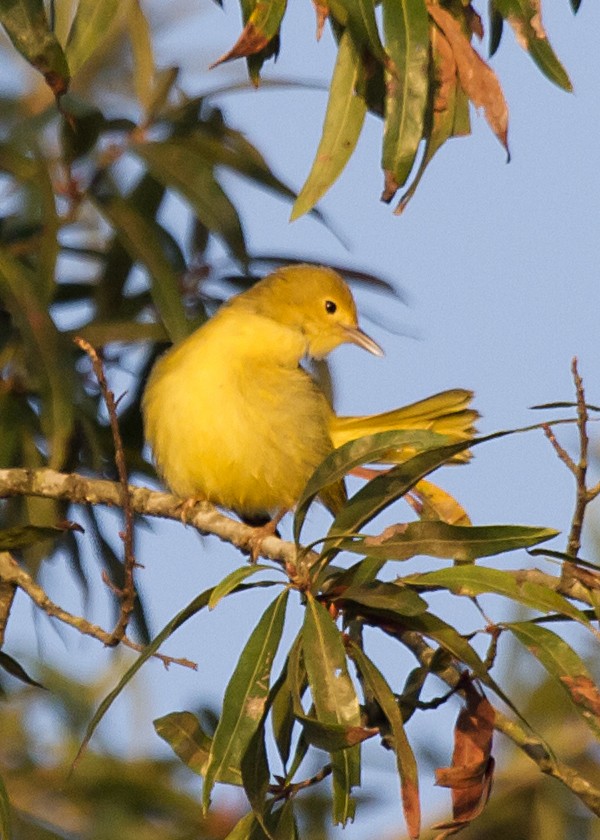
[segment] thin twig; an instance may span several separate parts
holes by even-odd
[[[63,609],[51,600],[46,593],[12,557],[8,552],[0,552],[0,578],[3,584],[7,584],[19,588],[29,596],[34,603],[48,615],[55,618],[76,629],[81,633],[97,639],[108,646],[113,635],[82,617],[74,615]],[[155,657],[161,660],[167,668],[172,663],[197,670],[197,664],[185,658],[176,658],[156,652]],[[133,641],[124,635],[122,641],[124,645],[139,652],[144,651],[144,646]]]
[[[577,556],[581,547],[581,538],[585,513],[588,502],[588,494],[586,484],[586,479],[588,463],[588,446],[589,442],[587,431],[588,414],[582,380],[578,372],[577,359],[573,357],[572,364],[572,372],[577,398],[577,425],[579,436],[579,445],[580,453],[575,473],[576,483],[576,501],[566,554]]]
[[[75,337],[74,341],[89,356],[107,408],[115,452],[115,459],[121,490],[121,505],[125,521],[125,531],[118,533],[124,544],[124,579],[122,588],[110,586],[120,599],[120,610],[117,622],[108,645],[115,646],[123,639],[132,613],[135,607],[136,594],[134,576],[134,569],[136,565],[134,553],[134,519],[129,491],[128,476],[123,446],[117,418],[117,405],[112,391],[109,387],[105,375],[103,365],[94,347],[82,337]]]
[[[270,792],[274,794],[273,801],[277,801],[283,799],[288,799],[294,796],[300,791],[315,785],[319,783],[330,775],[333,769],[331,764],[327,764],[319,771],[311,777],[296,783],[291,783],[284,786],[274,785],[269,788]]]
[[[509,718],[496,708],[494,726],[496,730],[504,734],[534,762],[542,773],[553,777],[560,781],[567,787],[595,814],[600,816],[600,789],[582,775],[580,771],[573,768],[556,758],[542,738],[532,731],[527,730],[522,724]],[[413,631],[406,631],[396,636],[406,647],[410,649],[423,666],[429,667],[435,653],[434,649],[426,642],[421,634]],[[455,687],[460,679],[461,672],[454,664],[450,663],[440,670],[433,672],[451,687]]]

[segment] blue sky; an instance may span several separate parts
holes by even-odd
[[[483,432],[518,426],[541,419],[527,407],[542,402],[573,399],[570,359],[577,355],[590,402],[600,404],[600,356],[598,334],[600,311],[600,179],[597,160],[600,123],[600,52],[597,47],[600,7],[591,0],[584,0],[576,18],[565,0],[546,4],[544,21],[551,41],[571,76],[575,93],[565,94],[542,76],[508,30],[492,63],[501,80],[510,106],[510,165],[482,116],[473,114],[473,136],[448,143],[432,163],[405,214],[399,218],[379,202],[381,123],[369,117],[355,156],[321,206],[351,248],[347,252],[327,230],[310,218],[289,224],[289,206],[238,181],[235,190],[252,250],[259,252],[286,252],[312,260],[342,262],[382,275],[406,295],[408,305],[361,290],[357,294],[364,326],[387,351],[381,360],[348,346],[334,353],[338,412],[367,413],[384,410],[454,386],[474,389]],[[539,432],[480,447],[469,467],[445,470],[440,482],[460,499],[476,524],[513,523],[547,525],[567,532],[573,506],[573,481]],[[135,719],[149,730],[147,744],[157,746],[150,729],[151,718],[208,699],[217,704],[242,642],[267,602],[262,595],[227,605],[183,628],[168,646],[169,652],[199,660],[197,675],[150,664],[130,697],[119,702],[109,727]],[[309,170],[319,137],[326,101],[324,91],[262,90],[224,97],[220,101],[233,125],[244,131],[284,179],[299,189]],[[138,576],[156,630],[198,592],[241,564],[233,549],[172,524],[141,535],[139,549],[146,567]],[[245,77],[241,61],[207,72],[207,66],[231,45],[239,32],[239,9],[229,0],[224,13],[206,0],[200,5],[187,0],[180,27],[158,41],[158,63],[180,62],[186,91],[193,94]],[[281,55],[276,65],[268,63],[263,77],[327,82],[335,55],[327,28],[320,44],[315,44],[312,5],[291,3],[284,25]],[[369,751],[376,789],[390,789],[386,807],[365,811],[343,835],[348,838],[374,837],[376,828],[402,824],[391,766],[376,750]],[[90,651],[90,677],[113,657],[93,643],[68,640],[71,652]],[[380,647],[387,672],[404,674],[409,659],[395,660],[395,649],[385,640]],[[66,590],[63,576],[48,574],[49,592],[77,607],[77,593]],[[424,778],[428,800],[436,805],[443,799]],[[134,706],[140,691],[149,692],[146,710]],[[593,554],[593,525],[591,521],[584,550]],[[62,647],[49,642],[48,651],[64,662]],[[447,731],[457,707],[438,719]],[[528,566],[532,561],[522,554],[506,561]],[[447,752],[451,737],[446,730],[438,743]],[[565,445],[575,444],[573,432],[560,433]],[[325,515],[314,514],[312,526],[316,533]],[[408,512],[399,508],[389,521],[400,521]],[[136,748],[125,735],[123,751]],[[458,618],[453,605],[448,605],[448,616]],[[424,726],[414,730],[422,744]],[[565,536],[554,547],[564,549]]]

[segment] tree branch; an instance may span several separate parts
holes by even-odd
[[[102,479],[88,478],[78,474],[65,474],[49,469],[31,470],[15,468],[0,470],[0,498],[18,496],[33,496],[65,500],[75,504],[105,505],[111,507],[121,507],[121,489],[118,483]],[[213,505],[207,502],[199,502],[186,519],[186,523],[206,534],[212,534],[244,551],[249,552],[255,529],[220,513]],[[171,494],[130,485],[128,489],[133,513],[181,521],[181,499]],[[261,555],[283,565],[294,565],[296,560],[295,546],[274,536],[268,536],[261,543]]]
[[[3,585],[22,589],[31,599],[41,609],[47,614],[78,630],[82,634],[98,639],[106,645],[110,647],[113,635],[82,617],[73,615],[60,607],[51,600],[41,586],[35,582],[25,570],[21,568],[8,552],[0,552],[0,580]],[[174,663],[197,670],[197,664],[188,659],[171,657],[157,652],[155,656],[161,660],[167,666]],[[128,647],[139,652],[144,651],[144,646],[134,642],[125,635],[121,641]]]

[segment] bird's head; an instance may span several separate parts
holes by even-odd
[[[375,355],[382,356],[384,351],[359,327],[355,301],[349,288],[338,273],[328,268],[308,265],[294,265],[281,268],[258,283],[243,296],[255,311],[302,333],[306,340],[307,354],[314,359],[321,359],[342,343],[353,343]]]

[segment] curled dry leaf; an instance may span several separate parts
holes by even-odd
[[[436,769],[436,784],[452,788],[453,812],[453,821],[434,826],[443,832],[435,838],[441,840],[457,833],[482,812],[490,793],[494,766],[494,760],[491,753],[495,715],[493,707],[471,680],[465,680],[466,705],[459,714],[455,729],[455,742],[451,767]]]
[[[483,108],[486,120],[508,153],[508,107],[501,87],[497,77],[493,71],[473,48],[468,37],[464,32],[459,21],[446,10],[433,2],[427,2],[427,8],[430,16],[445,35],[452,49],[456,63],[459,80],[462,88],[476,107]]]
[[[248,21],[238,40],[231,49],[210,65],[209,69],[212,69],[221,64],[237,58],[250,56],[259,52],[272,40],[251,21]]]

